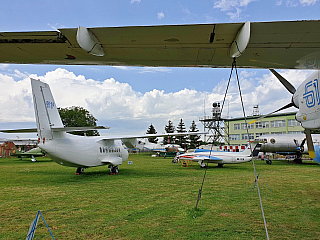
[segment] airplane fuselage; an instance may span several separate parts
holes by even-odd
[[[79,136],[62,132],[55,135],[54,140],[48,140],[39,144],[39,147],[44,150],[51,159],[57,163],[65,166],[76,167],[91,167],[105,165],[108,159],[112,160],[108,162],[111,162],[116,160],[119,166],[122,162],[127,160],[129,155],[127,150],[123,146],[121,140],[117,140],[113,141],[113,144],[105,144],[98,140],[102,137],[91,137]]]

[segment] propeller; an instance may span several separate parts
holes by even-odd
[[[287,80],[283,77],[277,72],[273,69],[269,69],[288,91],[289,92],[293,95],[296,91],[295,87]],[[312,138],[311,134],[310,129],[305,129],[306,138],[308,149],[309,155],[311,158],[315,158],[315,153]],[[277,112],[294,106],[294,107],[298,108],[299,107],[295,105],[292,98],[290,103],[268,114],[253,120],[250,122],[248,123],[251,124],[271,115]],[[302,142],[301,147],[305,142],[305,138]],[[296,140],[294,140],[296,142],[296,146],[297,144]]]
[[[297,149],[298,150],[302,153],[304,152],[304,146],[306,139],[307,138],[304,138],[301,143],[300,145],[299,145],[297,140],[295,138],[294,141],[295,145],[296,143]]]

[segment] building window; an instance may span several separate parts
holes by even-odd
[[[286,121],[284,120],[278,120],[276,121],[271,121],[271,128],[284,127],[286,126]]]
[[[242,130],[246,130],[247,129],[246,126],[248,126],[248,129],[253,129],[254,128],[254,124],[251,124],[241,123],[241,128]]]
[[[242,134],[242,140],[248,140],[248,134]],[[250,139],[254,139],[254,134],[252,133],[249,134],[249,139],[252,140]]]
[[[256,137],[258,137],[269,134],[269,132],[266,132],[262,133],[256,133]]]
[[[263,128],[269,128],[269,122],[256,122],[255,125],[256,129]]]
[[[230,142],[232,140],[240,140],[240,134],[230,134],[229,137]]]
[[[298,134],[305,133],[303,131],[289,131],[288,134]]]
[[[234,130],[239,130],[240,128],[240,124],[234,124]]]
[[[271,132],[271,134],[286,134],[286,132]]]
[[[289,119],[288,122],[288,126],[300,126],[300,123],[294,119]]]

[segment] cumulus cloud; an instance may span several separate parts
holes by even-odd
[[[169,120],[177,124],[182,117],[188,129],[193,120],[198,121],[199,117],[203,116],[205,99],[206,105],[206,112],[210,114],[212,102],[222,102],[228,80],[223,79],[209,92],[202,92],[186,88],[176,92],[167,92],[155,89],[144,93],[134,91],[128,83],[119,83],[116,79],[111,78],[100,81],[93,79],[89,79],[82,75],[77,75],[63,68],[57,68],[56,70],[47,72],[44,76],[31,75],[32,78],[39,79],[49,84],[58,107],[82,106],[87,109],[99,120],[99,124],[110,125],[124,123],[133,131],[142,134],[152,122],[160,134]],[[273,111],[290,102],[291,96],[287,91],[272,74],[268,73],[258,77],[256,71],[240,70],[239,75],[241,88],[247,115],[251,114],[253,105],[259,104],[261,113],[265,114]],[[19,74],[20,80],[14,79],[11,75],[0,74],[0,88],[2,92],[0,96],[1,105],[0,118],[0,123],[13,122],[35,122],[30,83],[29,77]],[[233,76],[231,82],[223,112],[223,116],[242,117],[242,112],[237,83]],[[279,72],[297,88],[310,73],[309,71],[293,70]],[[201,129],[201,123],[198,122],[198,128]],[[296,111],[292,107],[289,111]],[[119,126],[120,130],[126,126]]]
[[[163,12],[159,12],[158,14],[157,12],[157,16],[158,20],[162,20],[160,19],[164,18],[164,13]]]
[[[169,119],[177,123],[182,117],[188,127],[192,120],[197,121],[203,110],[203,101],[205,94],[194,90],[186,89],[176,92],[167,92],[155,89],[151,91],[143,93],[134,91],[128,83],[121,83],[112,78],[99,81],[75,74],[62,68],[57,68],[56,70],[48,72],[44,76],[31,75],[30,77],[41,80],[49,84],[56,102],[57,106],[62,107],[81,106],[89,110],[99,121],[104,123],[120,121],[125,122],[131,122],[132,130],[138,122],[152,123],[163,129]],[[30,81],[28,77],[21,76],[22,80],[16,80],[11,76],[0,74],[0,89],[6,89],[0,96],[0,100],[2,103],[2,110],[0,113],[0,122],[35,122],[31,92]],[[222,100],[222,95],[213,93],[209,97],[218,100]],[[145,131],[149,125],[146,124],[143,131]]]
[[[226,13],[230,18],[232,20],[239,20],[240,18],[240,14],[242,11],[244,9],[252,2],[256,0],[219,0],[214,2],[214,8],[220,9],[221,11],[226,12]]]

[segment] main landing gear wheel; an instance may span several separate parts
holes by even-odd
[[[222,168],[223,166],[223,164],[218,164],[218,168]]]
[[[80,167],[78,167],[75,174],[78,175],[84,174],[84,168]]]
[[[119,174],[118,167],[119,166],[111,166],[110,169],[110,174],[113,175]]]

